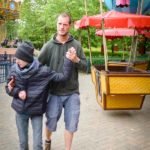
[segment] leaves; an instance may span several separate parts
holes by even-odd
[[[80,1],[72,0],[24,0],[21,6],[20,17],[19,22],[18,20],[19,27],[17,27],[17,31],[19,38],[20,36],[23,40],[25,39],[29,39],[34,43],[42,43],[37,45],[37,46],[42,45],[51,38],[51,37],[56,31],[56,19],[59,14],[63,12],[67,12],[70,13],[73,21],[80,19],[84,14],[85,16],[85,11],[84,0],[78,0]],[[99,13],[99,1],[95,0],[87,0],[87,5],[88,13],[89,15],[93,15],[97,13]],[[87,43],[87,34],[85,31],[81,31],[83,45],[84,44],[86,47]],[[79,31],[77,31],[72,28],[71,32],[78,40],[79,36]],[[95,34],[92,34],[94,40],[93,41],[92,43],[96,43],[98,42],[94,42],[95,40]],[[38,47],[36,48],[40,48],[42,47]]]

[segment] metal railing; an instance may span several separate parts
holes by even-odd
[[[2,83],[6,82],[7,77],[9,72],[10,67],[14,64],[15,60],[15,59],[14,55],[12,55],[8,54],[7,57],[5,55],[1,54],[0,57],[0,83]]]

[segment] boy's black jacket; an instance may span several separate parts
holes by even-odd
[[[8,78],[7,83],[9,82],[12,76],[15,78],[15,86],[12,91],[13,92],[9,92],[7,85],[6,87],[6,92],[11,96],[13,96],[12,107],[15,111],[22,114],[35,115],[39,115],[43,114],[46,110],[47,99],[48,93],[48,85],[50,81],[54,81],[56,82],[55,84],[60,81],[60,82],[64,82],[65,81],[69,78],[72,68],[72,62],[66,58],[65,58],[64,62],[63,73],[57,73],[54,71],[50,70],[47,66],[43,66],[37,59],[34,59],[33,63],[31,64],[29,68],[21,70],[20,69],[17,64],[14,64],[11,68]],[[24,100],[19,99],[18,94],[21,90],[25,90],[27,94],[27,96],[26,100],[22,101]]]

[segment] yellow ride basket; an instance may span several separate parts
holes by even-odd
[[[105,71],[104,66],[92,66],[91,68],[91,72],[92,80],[95,86],[96,96],[97,100],[100,105],[104,110],[133,109],[141,109],[144,101],[145,95],[150,94],[150,73],[144,70],[140,70],[133,67],[123,66],[108,65],[108,70],[110,71]]]

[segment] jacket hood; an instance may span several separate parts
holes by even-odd
[[[57,44],[63,44],[59,42],[56,38],[57,34],[56,33],[53,37],[52,41]],[[71,35],[69,35],[69,37],[68,41],[65,42],[67,43],[73,40],[75,38]]]

